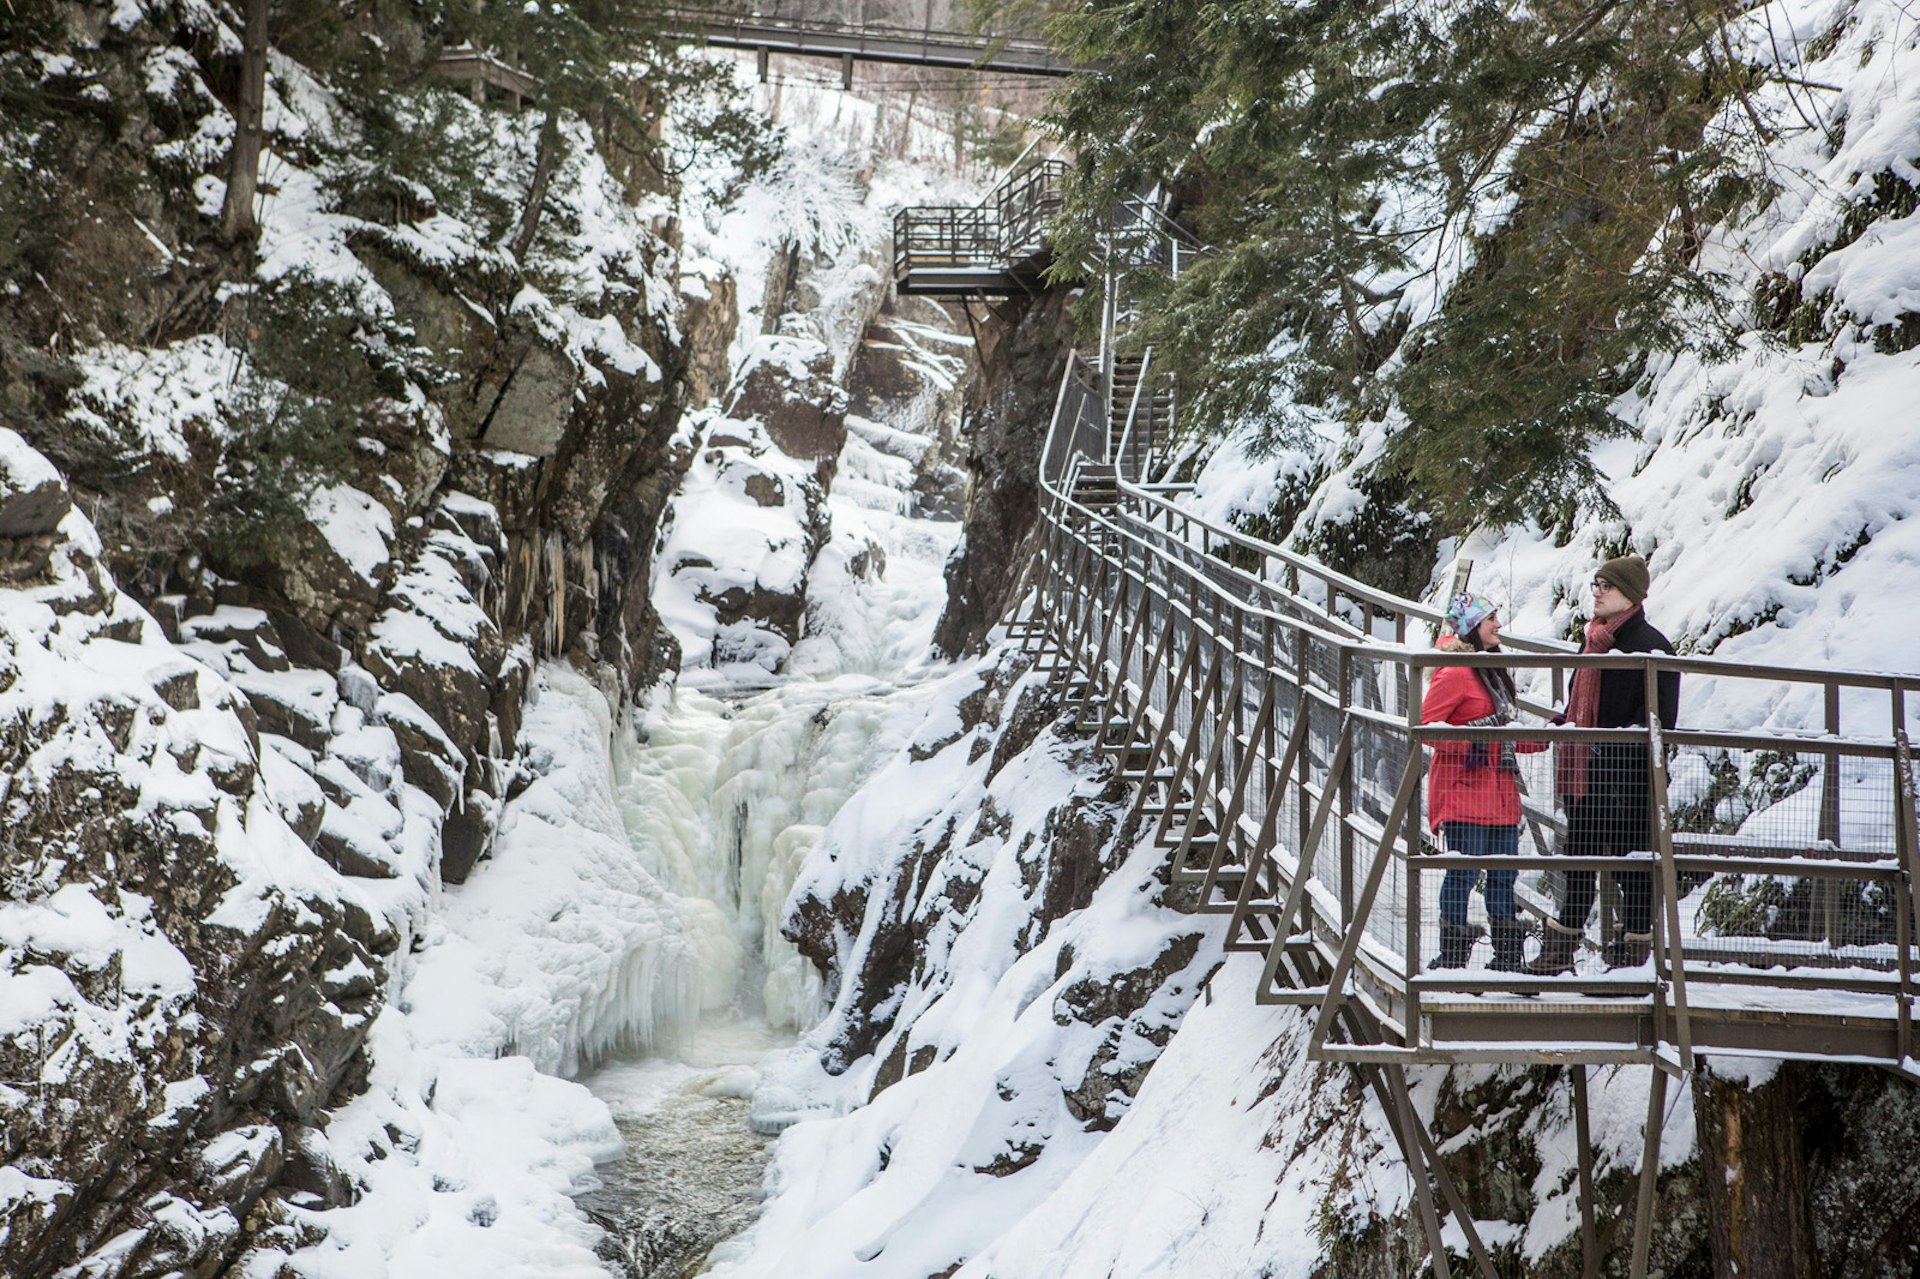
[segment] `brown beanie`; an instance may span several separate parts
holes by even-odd
[[[1645,559],[1638,555],[1628,555],[1609,560],[1597,570],[1596,577],[1607,582],[1617,588],[1635,604],[1643,603],[1650,588],[1650,573]]]

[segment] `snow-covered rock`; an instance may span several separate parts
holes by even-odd
[[[0,592],[0,721],[8,725],[3,772],[6,899],[0,906],[0,1073],[10,1171],[0,1208],[0,1267],[12,1274],[41,1273],[104,1244],[104,1274],[213,1269],[239,1244],[241,1222],[259,1210],[256,1233],[289,1226],[283,1208],[262,1202],[281,1165],[280,1128],[315,1123],[338,1089],[351,1086],[380,993],[375,980],[401,939],[379,904],[317,857],[283,814],[303,803],[254,728],[244,692],[173,646],[99,566],[99,539],[79,511],[66,512],[43,571]],[[9,430],[0,432],[9,475],[54,473]]]

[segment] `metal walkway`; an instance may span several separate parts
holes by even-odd
[[[1442,1219],[1458,1223],[1473,1267],[1493,1279],[1493,1264],[1408,1093],[1404,1068],[1413,1063],[1561,1063],[1572,1074],[1586,1274],[1599,1274],[1585,1070],[1601,1062],[1650,1065],[1648,1123],[1632,1235],[1631,1274],[1645,1275],[1667,1081],[1687,1076],[1701,1052],[1875,1064],[1920,1079],[1914,1043],[1920,850],[1911,741],[1920,713],[1920,675],[1792,669],[1658,655],[1579,656],[1563,643],[1506,636],[1503,654],[1454,654],[1431,647],[1440,615],[1185,510],[1177,486],[1155,483],[1169,439],[1171,394],[1150,392],[1152,351],[1124,360],[1113,351],[1127,316],[1121,266],[1147,259],[1180,270],[1178,237],[1143,255],[1138,216],[1110,244],[1108,319],[1098,358],[1068,361],[1043,457],[1044,519],[1009,628],[1052,675],[1080,729],[1097,737],[1135,788],[1130,823],[1169,851],[1171,879],[1196,910],[1226,916],[1227,948],[1263,964],[1257,1000],[1311,1012],[1311,1056],[1351,1063],[1377,1094],[1408,1158],[1437,1276],[1450,1275]],[[1518,870],[1521,913],[1547,927],[1569,872],[1598,872],[1599,908],[1579,937],[1573,971],[1556,977],[1490,969],[1482,952],[1461,967],[1439,968],[1438,887],[1445,871]],[[1422,812],[1435,754],[1463,741],[1547,748],[1513,757],[1523,799],[1519,855],[1475,858],[1441,851]],[[1562,751],[1602,752],[1633,765],[1651,846],[1623,857],[1568,857],[1553,762]],[[1654,696],[1663,674],[1682,676],[1684,722],[1607,730],[1548,725],[1580,667],[1633,671]],[[1422,724],[1422,697],[1433,671],[1447,665],[1505,666],[1518,684],[1520,719],[1504,729]],[[1650,955],[1616,968],[1627,873],[1644,871],[1653,899]]]
[[[933,30],[875,23],[848,23],[808,16],[801,12],[762,11],[720,6],[681,5],[669,9],[660,17],[670,35],[716,47],[761,52],[763,75],[767,53],[833,59],[850,68],[854,62],[925,66],[1046,77],[1071,75],[1076,68],[1047,44],[1031,38]]]

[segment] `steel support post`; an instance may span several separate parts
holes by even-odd
[[[1599,1254],[1595,1216],[1594,1173],[1588,1099],[1588,1071],[1584,1063],[1568,1066],[1572,1087],[1572,1095],[1577,1154],[1579,1204],[1581,1216],[1582,1279],[1599,1279]]]
[[[1896,840],[1907,875],[1908,898],[1904,905],[1908,915],[1907,928],[1900,930],[1896,1022],[1896,1035],[1903,1066],[1914,1061],[1912,1022],[1913,983],[1912,954],[1915,927],[1920,927],[1920,803],[1916,799],[1914,761],[1906,728],[1904,690],[1896,685],[1892,695],[1896,825]]]
[[[1272,716],[1275,698],[1270,680],[1263,692],[1252,730],[1244,744],[1238,734],[1233,735],[1235,765],[1233,785],[1226,810],[1219,827],[1218,838],[1201,890],[1203,909],[1215,889],[1232,841],[1238,838],[1239,820],[1245,809],[1248,784],[1253,771],[1247,757],[1256,749],[1255,743]],[[1249,881],[1254,875],[1254,856],[1243,857],[1243,874]],[[1241,675],[1236,673],[1236,688],[1241,684]]]
[[[1223,663],[1216,652],[1194,698],[1194,713],[1176,762],[1166,783],[1166,801],[1155,829],[1155,843],[1166,846],[1173,811],[1181,789],[1192,767],[1198,748],[1202,708],[1218,684]],[[1177,719],[1177,707],[1170,704],[1163,729],[1173,725]],[[1196,628],[1191,651],[1197,655],[1201,647],[1200,637]],[[1192,806],[1197,814],[1201,798],[1195,793]]]
[[[1329,978],[1326,1000],[1321,1005],[1310,1045],[1313,1050],[1325,1043],[1334,1016],[1345,999],[1344,987],[1352,971],[1365,930],[1365,924],[1379,890],[1395,841],[1395,832],[1403,821],[1420,773],[1417,760],[1411,756],[1403,774],[1364,888],[1355,906],[1353,917],[1345,923],[1345,934],[1337,962]]]
[[[1679,916],[1679,892],[1673,850],[1672,829],[1661,722],[1658,709],[1656,664],[1650,660],[1645,666],[1647,687],[1649,796],[1652,807],[1652,833],[1657,844],[1660,906],[1665,935],[1679,1063],[1681,1070],[1689,1073],[1695,1068],[1685,968],[1684,945]]]
[[[1652,1223],[1657,1185],[1668,1076],[1664,1070],[1656,1068],[1651,1071],[1649,1099],[1634,1224],[1633,1245],[1630,1271],[1631,1279],[1647,1279]]]
[[[1418,1211],[1429,1240],[1435,1279],[1451,1279],[1451,1270],[1444,1244],[1442,1229],[1434,1203],[1429,1179],[1419,1140],[1414,1136],[1419,1122],[1406,1086],[1404,1068],[1396,1064],[1381,1067],[1400,1118],[1402,1152],[1414,1184]]]
[[[1217,781],[1231,731],[1217,714],[1205,717],[1212,720],[1212,738],[1208,748],[1206,760],[1192,789],[1195,818],[1212,807],[1217,799]],[[1172,858],[1172,877],[1177,881],[1188,878],[1186,860],[1195,838],[1195,821],[1189,820],[1182,833]],[[1243,672],[1236,661],[1235,675],[1229,687],[1229,699],[1238,699],[1243,686]],[[1190,740],[1197,741],[1202,716],[1197,708]],[[1216,852],[1225,834],[1224,825],[1215,823]],[[1216,666],[1224,664],[1226,657],[1225,652],[1216,652]],[[1211,683],[1216,688],[1220,682],[1216,677]]]

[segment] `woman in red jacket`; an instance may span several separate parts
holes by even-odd
[[[1480,857],[1517,855],[1521,807],[1513,741],[1447,741],[1436,743],[1428,774],[1428,820],[1449,853]],[[1508,724],[1514,719],[1515,688],[1511,673],[1503,668],[1452,666],[1435,669],[1423,702],[1423,723],[1493,727]],[[1468,868],[1447,870],[1440,889],[1440,950],[1433,967],[1463,968],[1479,933],[1468,924],[1468,902],[1479,872]],[[1488,869],[1485,895],[1494,952],[1490,968],[1513,972],[1523,968],[1525,929],[1516,916],[1513,889],[1516,871]],[[1495,604],[1481,596],[1463,593],[1450,601],[1438,647],[1445,651],[1499,651],[1500,624]],[[1545,749],[1542,743],[1518,743],[1519,751],[1531,753]]]

